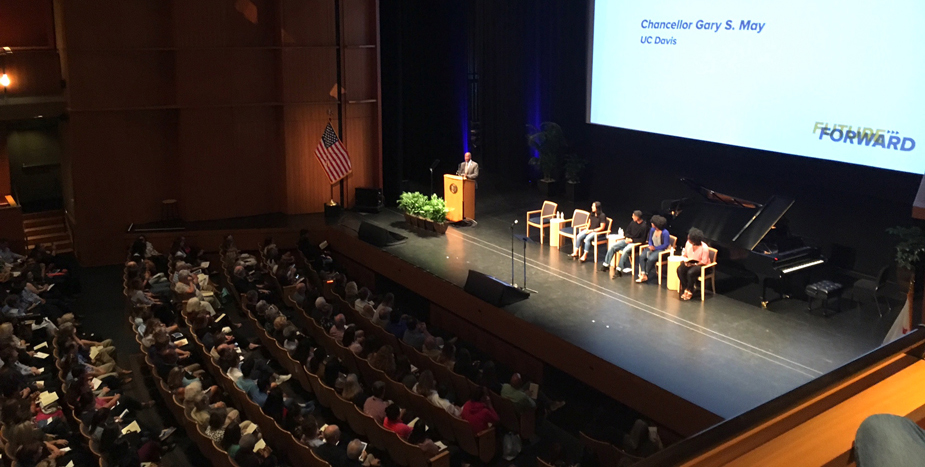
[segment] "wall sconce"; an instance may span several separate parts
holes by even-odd
[[[0,86],[2,86],[6,89],[11,83],[11,81],[9,77],[6,73],[3,73],[0,77]]]

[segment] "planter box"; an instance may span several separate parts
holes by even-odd
[[[541,194],[547,197],[553,196],[558,194],[559,187],[559,183],[555,181],[548,181],[540,180],[537,182],[537,186]]]
[[[586,184],[578,183],[573,183],[565,182],[565,195],[566,199],[572,202],[587,200],[588,196],[588,190]]]
[[[445,234],[449,225],[447,222],[442,223],[438,223],[422,218],[405,213],[403,213],[405,219],[409,226],[420,229],[441,234]]]

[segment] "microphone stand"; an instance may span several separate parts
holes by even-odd
[[[524,237],[523,240],[523,281],[522,290],[523,290],[529,293],[538,293],[537,291],[529,289],[526,285],[527,270],[526,265],[526,249],[528,241],[528,237]]]
[[[514,226],[519,222],[516,220],[510,225],[511,235],[511,266],[512,270],[511,283],[512,286],[515,286],[514,277],[515,260],[514,253],[514,232],[513,234]]]

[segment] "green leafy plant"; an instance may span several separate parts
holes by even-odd
[[[543,181],[548,182],[554,181],[553,175],[559,165],[560,159],[569,145],[568,144],[561,128],[558,124],[551,122],[542,122],[538,128],[528,124],[528,132],[527,139],[528,145],[539,153],[539,157],[530,159],[530,164],[538,166],[543,175]]]
[[[444,223],[446,220],[446,216],[449,211],[443,198],[441,198],[434,194],[429,200],[427,200],[424,206],[424,213],[423,217],[436,223]]]
[[[922,254],[925,253],[925,233],[918,227],[897,227],[887,228],[887,233],[899,237],[899,242],[896,246],[896,262],[898,266],[911,270],[914,270],[917,264],[922,258]]]
[[[415,216],[423,217],[425,205],[428,201],[427,197],[418,192],[402,192],[398,201],[398,206],[404,213]]]
[[[565,172],[565,177],[568,182],[574,184],[580,183],[580,174],[581,172],[587,164],[587,160],[575,154],[571,154],[566,157],[564,166]]]

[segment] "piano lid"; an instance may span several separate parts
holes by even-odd
[[[706,238],[720,245],[748,250],[753,250],[789,209],[794,200],[773,195],[766,203],[762,204],[716,192],[688,179],[681,179],[684,183],[703,196],[704,200],[697,202],[685,203],[670,227],[685,232],[691,227],[696,227],[703,231]]]
[[[772,196],[767,202],[763,204],[745,224],[731,239],[733,244],[737,246],[748,250],[752,250],[758,245],[771,229],[786,213],[793,204],[795,200],[776,196]]]

